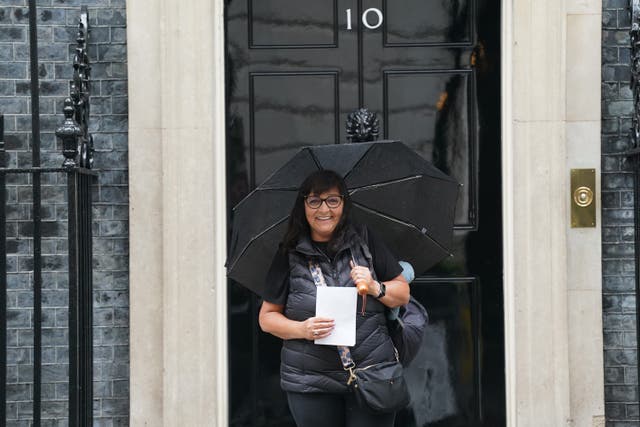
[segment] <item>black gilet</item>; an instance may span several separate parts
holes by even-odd
[[[367,245],[366,227],[352,227],[346,233],[345,240],[332,259],[315,247],[309,237],[301,238],[296,247],[289,252],[290,277],[289,290],[284,313],[287,318],[298,321],[303,321],[315,315],[316,288],[309,269],[309,259],[316,261],[320,266],[328,286],[354,286],[350,276],[350,261],[353,256],[358,264],[369,266],[375,276],[372,266],[372,257]],[[281,355],[281,386],[283,390],[293,392],[316,392],[339,393],[348,392],[346,383],[348,376],[342,366],[335,346],[317,345],[305,339],[284,340]],[[394,360],[395,353],[386,325],[385,306],[372,296],[368,296],[365,315],[361,315],[361,297],[358,298],[356,329],[356,344],[351,349],[352,357],[359,368],[375,363]]]

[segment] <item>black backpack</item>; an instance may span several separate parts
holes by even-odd
[[[400,308],[399,315],[395,319],[387,321],[389,333],[396,348],[398,350],[400,362],[406,367],[414,359],[421,345],[426,327],[429,320],[427,311],[412,295],[409,302]]]

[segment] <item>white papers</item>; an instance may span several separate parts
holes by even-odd
[[[327,337],[314,340],[315,344],[327,345],[354,346],[356,341],[356,322],[357,300],[357,292],[355,287],[333,287],[321,286],[317,287],[316,310],[316,316],[334,319],[335,323],[333,332]]]

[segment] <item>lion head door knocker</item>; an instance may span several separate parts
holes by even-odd
[[[362,142],[368,142],[377,140],[379,133],[379,122],[376,114],[365,108],[362,108],[348,115],[346,123],[346,132],[348,141],[353,143]]]

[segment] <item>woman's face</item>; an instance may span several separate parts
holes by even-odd
[[[332,196],[341,196],[339,189],[335,187],[325,192],[318,194],[312,192],[307,197],[304,204],[306,218],[310,228],[312,241],[325,242],[330,240],[334,231],[342,216],[344,203],[340,198],[340,204],[336,207],[330,208],[327,203],[326,199]],[[319,197],[324,200],[316,210],[309,206],[310,198]]]

